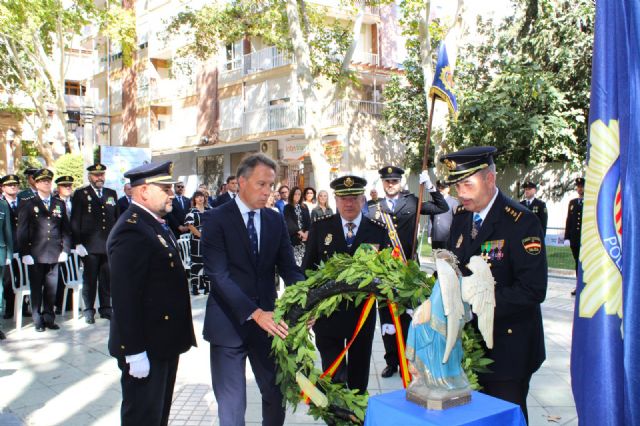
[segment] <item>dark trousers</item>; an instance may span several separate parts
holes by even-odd
[[[446,249],[446,241],[433,241],[432,239],[432,249]]]
[[[382,338],[385,350],[384,358],[388,366],[397,368],[399,365],[399,357],[397,347],[396,333],[392,335],[386,334],[382,336]],[[403,335],[405,346],[411,320],[411,316],[405,312],[399,318],[401,324]],[[388,306],[379,309],[380,321],[381,326],[384,324],[394,324]]]
[[[100,314],[111,313],[110,286],[110,277],[107,254],[89,254],[82,258],[84,266],[84,270],[82,295],[86,312],[95,313],[94,305],[96,296],[97,291],[100,305],[99,310]]]
[[[526,402],[529,389],[529,384],[531,377],[530,375],[524,378],[504,381],[480,381],[480,384],[483,388],[481,392],[503,400],[511,402],[520,406],[528,425],[528,412]]]
[[[121,384],[123,401],[121,407],[121,426],[137,426],[141,425],[156,426],[166,426],[168,422],[179,360],[179,355],[169,360],[160,360],[150,359],[150,374],[145,378],[141,379],[135,378],[129,374],[129,365],[122,359],[118,359],[118,366],[121,371]]]
[[[32,306],[32,315],[33,321],[36,326],[41,326],[45,324],[53,324],[55,319],[55,314],[54,309],[57,290],[59,263],[50,264],[36,263],[33,265],[28,266],[29,270],[29,277],[31,293],[30,297]]]
[[[10,318],[13,316],[14,310],[15,297],[12,286],[11,275],[9,267],[5,267],[3,277],[3,299],[5,302],[4,318]],[[15,258],[12,262],[15,264]],[[16,270],[16,265],[13,270]]]
[[[245,365],[248,356],[262,398],[262,417],[264,426],[282,426],[285,418],[285,409],[283,405],[283,396],[275,381],[276,369],[274,361],[270,354],[271,344],[271,338],[258,326],[250,321],[251,330],[245,340],[245,344],[239,347],[227,347],[210,344],[210,358],[212,385],[218,406],[218,415],[221,426],[244,426],[247,401],[246,390]]]
[[[375,330],[376,315],[374,306],[371,311],[358,335],[337,370],[333,378],[334,382],[346,383],[349,389],[356,390],[363,394],[367,389],[368,385],[373,338]],[[327,370],[338,356],[352,336],[364,303],[357,307],[337,311],[326,318],[319,318],[316,322],[314,329],[316,335],[315,342],[321,356],[323,370]]]
[[[573,241],[571,241],[570,247],[574,259],[575,265],[576,277],[578,273],[579,260],[580,248],[580,243],[578,240],[577,244],[573,244]]]

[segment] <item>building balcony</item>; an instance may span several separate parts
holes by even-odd
[[[383,103],[369,101],[355,100],[338,100],[327,110],[325,112],[323,119],[323,123],[325,127],[339,126],[348,125],[356,117],[360,115],[368,115],[376,118],[381,115],[384,105]]]
[[[374,53],[358,51],[355,51],[352,60],[352,64],[364,64],[368,65],[379,66],[379,55]]]
[[[246,112],[243,115],[243,133],[247,135],[287,129],[302,128],[304,124],[304,109],[302,105],[296,104],[294,105],[277,105]]]
[[[219,83],[226,83],[240,79],[244,76],[288,65],[294,62],[291,55],[272,46],[257,51],[229,61],[224,62],[220,68],[219,79]]]

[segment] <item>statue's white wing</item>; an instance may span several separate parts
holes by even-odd
[[[442,362],[446,363],[458,337],[461,321],[464,315],[464,306],[462,301],[459,278],[452,266],[445,260],[436,258],[436,266],[438,274],[438,279],[440,286],[444,308],[444,312],[447,317],[447,327],[446,346]]]
[[[483,337],[488,348],[493,348],[493,329],[495,305],[495,281],[491,272],[490,265],[479,256],[473,256],[470,260],[467,268],[472,271],[472,275],[462,278],[462,299],[471,305],[473,311],[478,317],[478,327]]]

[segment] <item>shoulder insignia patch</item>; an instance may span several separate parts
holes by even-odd
[[[335,215],[323,215],[325,216],[321,216],[316,219],[316,222],[326,220],[333,217]]]
[[[130,218],[129,218],[125,221],[128,223],[134,224],[137,224],[139,218],[137,213],[132,213]]]
[[[523,213],[511,207],[507,206],[505,208],[505,212],[509,215],[511,216],[515,223],[516,222],[517,222],[522,215]]]
[[[373,219],[369,218],[371,222],[382,228],[386,228],[386,226],[383,222]]]
[[[531,255],[538,255],[542,250],[542,245],[540,237],[527,237],[522,240],[522,242],[525,252]]]

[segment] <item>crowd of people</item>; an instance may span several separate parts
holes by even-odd
[[[246,406],[245,362],[248,357],[262,395],[264,424],[282,425],[285,414],[270,345],[273,338],[286,338],[288,325],[272,317],[277,296],[274,278],[278,274],[287,285],[306,279],[303,271],[315,269],[337,252],[352,254],[362,244],[398,248],[406,259],[415,258],[414,238],[417,215],[429,215],[432,248],[448,248],[459,258],[462,272],[471,255],[480,254],[491,264],[496,284],[496,316],[493,349],[484,349],[493,362],[491,372],[479,375],[485,392],[520,405],[526,417],[526,400],[530,378],[545,358],[540,305],[546,296],[547,270],[544,238],[547,221],[547,206],[536,197],[537,184],[526,181],[523,201],[512,201],[496,187],[495,148],[478,146],[441,157],[449,175],[433,184],[425,170],[418,179],[429,195],[425,201],[403,188],[404,169],[389,164],[378,171],[384,193],[381,198],[374,188],[366,200],[367,180],[349,174],[331,181],[336,212],[330,207],[328,190],[282,185],[276,188],[277,164],[268,156],[257,154],[246,156],[215,198],[203,184],[188,198],[184,183],[173,181],[171,162],[145,164],[124,174],[128,180],[123,198],[104,186],[106,167],[99,163],[86,168],[89,184],[72,191],[73,177],[57,176],[55,196],[52,187],[54,175],[49,169],[27,169],[29,188],[19,193],[20,179],[12,174],[0,179],[3,195],[0,205],[0,255],[18,271],[17,261],[29,268],[32,316],[36,331],[56,330],[56,304],[61,305],[60,271],[73,248],[84,264],[84,320],[94,325],[96,313],[110,322],[109,350],[122,372],[122,424],[167,424],[179,356],[195,344],[189,295],[208,294],[203,334],[209,344],[212,382],[221,425],[243,425]],[[361,315],[362,305],[343,302],[334,313],[313,323],[316,344],[325,370],[345,348]],[[332,379],[360,393],[366,393],[376,316],[374,309],[369,315]],[[400,365],[394,322],[388,309],[378,310],[387,364],[381,377],[393,377]],[[581,198],[570,203],[566,238],[573,248],[579,245]],[[13,305],[11,273],[4,276],[5,319],[24,307]],[[191,264],[187,272],[181,264],[178,238],[189,239]],[[406,339],[411,309],[398,319]],[[449,194],[450,185],[456,188],[457,199]],[[584,180],[577,180],[577,188],[584,187]]]

